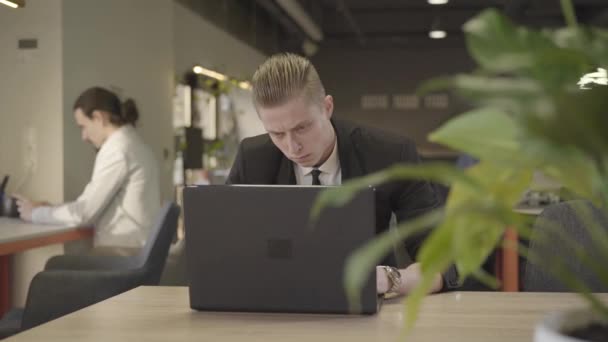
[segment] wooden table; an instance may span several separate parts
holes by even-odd
[[[9,289],[10,283],[9,260],[11,255],[28,249],[75,240],[87,238],[93,236],[93,230],[89,228],[77,228],[66,226],[42,225],[28,223],[19,219],[0,217],[0,318],[10,307]]]
[[[384,341],[395,342],[399,339],[403,325],[403,307],[398,300],[386,301],[377,316],[362,316],[293,314],[195,312],[189,308],[187,287],[141,287],[17,335],[7,340],[16,342],[39,341],[129,341],[258,341],[263,342],[282,341],[338,341],[359,342]],[[548,312],[583,306],[581,300],[574,294],[543,293],[466,292],[454,292],[429,296],[424,302],[420,317],[408,341],[451,341],[481,342],[532,341],[534,327]],[[600,297],[608,301],[608,293]]]

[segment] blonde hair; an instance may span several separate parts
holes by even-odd
[[[304,96],[309,103],[319,102],[320,103],[325,96],[325,90],[317,72],[315,68],[309,60],[301,56],[290,53],[280,53],[272,56],[261,65],[257,69],[252,78],[253,94],[254,103],[256,107],[270,107],[280,105],[290,100],[299,96]]]

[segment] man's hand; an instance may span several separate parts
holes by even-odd
[[[400,269],[401,277],[401,286],[395,291],[401,295],[407,295],[420,283],[422,276],[421,268],[419,263],[413,263],[404,269]],[[391,288],[391,283],[386,273],[385,269],[381,266],[376,266],[377,284],[377,293],[385,293]],[[430,291],[432,293],[440,291],[443,285],[441,274],[436,274]]]
[[[382,294],[386,293],[390,289],[391,285],[390,281],[386,273],[386,270],[381,266],[377,266],[376,268],[377,290],[377,294]]]
[[[26,221],[32,221],[32,213],[34,209],[41,206],[48,205],[48,202],[38,202],[32,201],[23,196],[19,194],[14,194],[11,196],[17,199],[17,206],[19,214],[22,219]]]

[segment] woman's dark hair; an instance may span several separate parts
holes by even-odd
[[[122,105],[117,95],[106,89],[99,87],[93,87],[86,90],[78,97],[73,106],[73,110],[81,109],[88,118],[92,118],[93,112],[96,110],[104,111],[110,114],[109,121],[116,126],[122,126],[126,124],[136,125],[139,115],[135,102],[129,98]]]

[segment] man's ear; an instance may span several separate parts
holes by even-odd
[[[333,113],[334,107],[333,98],[331,95],[327,95],[323,100],[323,105],[327,118],[330,119]]]

